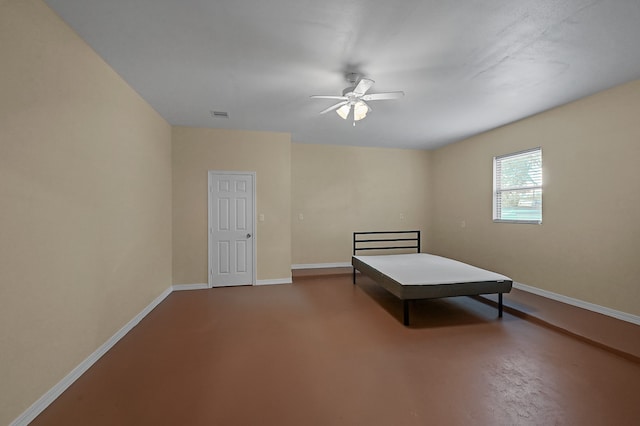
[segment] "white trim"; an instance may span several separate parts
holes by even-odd
[[[9,426],[26,426],[32,421],[71,385],[94,364],[109,350],[132,329],[172,292],[172,287],[169,287],[131,320],[69,373],[12,422]]]
[[[208,289],[209,287],[207,283],[203,283],[199,284],[176,284],[172,285],[172,290],[175,291],[180,291],[197,290]]]
[[[342,263],[327,263],[305,264],[295,264],[291,265],[291,270],[304,269],[337,268],[352,267],[352,263],[344,262]]]
[[[520,290],[558,301],[574,306],[612,317],[617,319],[635,324],[640,326],[640,316],[635,315],[602,306],[566,296],[520,283],[514,282],[513,287]]]
[[[263,285],[267,285],[288,284],[292,284],[292,279],[290,276],[289,278],[275,279],[261,280],[257,280],[255,285],[258,286]]]

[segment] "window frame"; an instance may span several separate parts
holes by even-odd
[[[492,201],[493,205],[493,210],[492,217],[494,223],[531,224],[542,224],[543,214],[543,204],[542,200],[544,181],[543,177],[542,154],[542,147],[537,147],[507,154],[500,155],[493,157],[493,197]],[[497,187],[497,164],[504,159],[538,151],[539,152],[540,158],[540,165],[541,183],[537,186],[533,186],[519,187],[504,189]],[[540,190],[540,220],[508,219],[498,218],[498,196],[503,192],[516,190]]]

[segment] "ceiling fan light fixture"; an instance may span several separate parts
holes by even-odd
[[[350,112],[351,106],[352,105],[346,104],[336,110],[336,112],[339,116],[345,120],[347,119]]]
[[[372,101],[380,101],[400,98],[405,95],[402,91],[367,94],[368,90],[372,87],[374,81],[367,78],[362,78],[356,83],[357,74],[348,74],[348,81],[353,85],[343,90],[342,96],[326,95],[312,95],[311,98],[322,99],[331,99],[340,101],[319,112],[325,114],[334,110],[343,120],[347,120],[351,113],[352,106],[353,108],[353,125],[357,121],[363,120],[371,110],[367,102]]]
[[[359,121],[365,118],[369,110],[369,107],[362,101],[358,101],[354,106],[354,121]]]

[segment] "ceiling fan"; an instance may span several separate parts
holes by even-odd
[[[364,119],[371,109],[365,101],[371,101],[397,99],[404,96],[404,92],[400,91],[366,94],[368,90],[372,87],[374,81],[370,79],[360,77],[355,73],[349,73],[346,78],[352,86],[345,88],[342,96],[319,95],[312,95],[311,98],[322,99],[331,99],[341,101],[320,112],[321,115],[334,110],[340,117],[347,120],[353,108],[353,124],[355,127],[355,122]]]

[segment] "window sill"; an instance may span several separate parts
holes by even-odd
[[[494,219],[493,222],[496,223],[501,223],[522,224],[528,224],[541,225],[543,221],[539,220],[510,220],[498,219]]]

